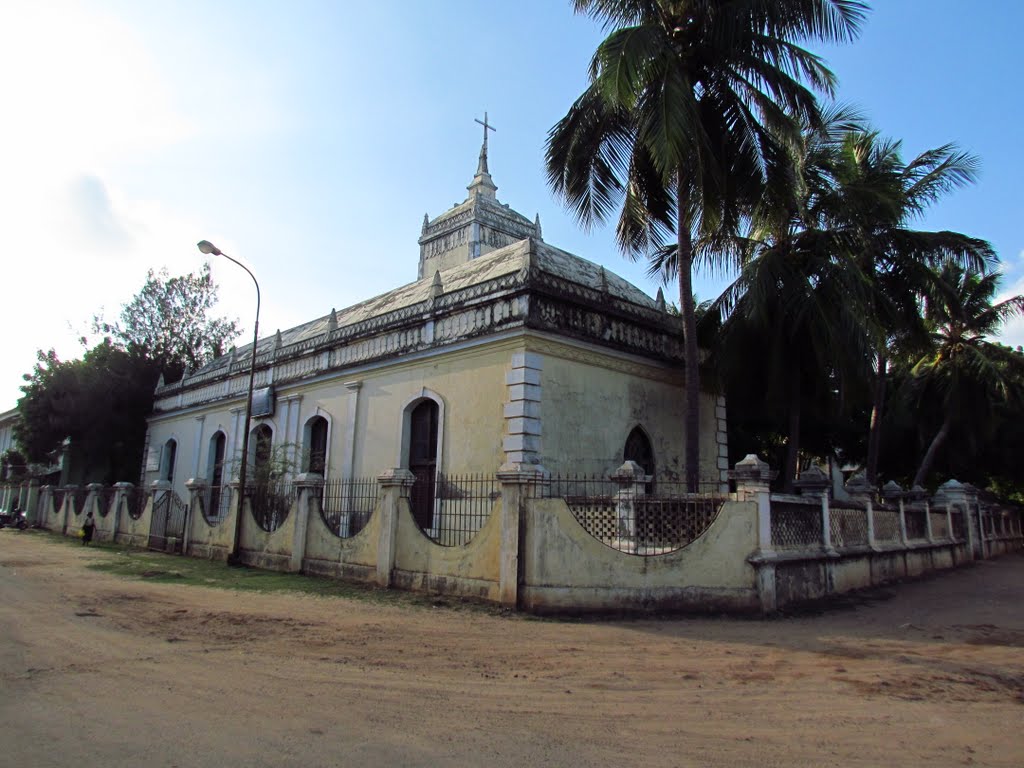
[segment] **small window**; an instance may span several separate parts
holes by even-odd
[[[652,482],[646,484],[646,492],[649,494],[653,492],[653,478],[655,474],[655,467],[653,451],[650,440],[642,428],[637,425],[631,432],[627,438],[624,448],[623,461],[634,461],[643,469],[645,474],[652,477]]]

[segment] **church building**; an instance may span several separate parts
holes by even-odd
[[[258,341],[249,466],[278,462],[278,474],[318,473],[329,479],[372,477],[395,467],[411,470],[422,487],[412,495],[429,508],[434,479],[440,474],[495,473],[502,467],[605,476],[631,458],[653,477],[670,480],[684,479],[684,389],[680,319],[668,311],[660,291],[656,300],[604,268],[543,241],[539,218],[532,221],[499,201],[488,169],[487,132],[465,201],[422,225],[416,281],[348,308],[335,311]],[[142,481],[166,480],[184,498],[190,477],[216,488],[236,476],[240,461],[251,346],[233,350],[177,382],[157,387]],[[727,454],[724,402],[709,394],[701,400],[701,483],[726,482]]]

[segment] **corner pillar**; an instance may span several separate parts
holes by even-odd
[[[528,499],[536,497],[535,489],[538,485],[547,482],[548,472],[541,465],[508,463],[499,468],[497,476],[501,483],[502,503],[500,527],[499,584],[499,604],[511,608],[518,608],[518,590],[522,573],[520,553],[523,545],[525,514],[525,505]]]

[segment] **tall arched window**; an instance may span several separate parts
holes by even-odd
[[[273,430],[268,424],[261,424],[253,431],[251,439],[254,445],[252,449],[253,463],[254,470],[258,473],[262,470],[266,469],[270,464],[272,456],[272,450]]]
[[[177,441],[172,438],[167,441],[164,445],[161,457],[161,464],[160,479],[173,483],[176,458]]]
[[[413,515],[420,527],[426,530],[433,528],[436,473],[438,469],[437,461],[438,447],[439,409],[437,402],[429,399],[424,399],[417,404],[409,414],[409,436],[407,466],[416,478],[411,494],[411,503]]]
[[[326,476],[326,460],[328,441],[328,430],[329,426],[327,420],[321,416],[315,416],[307,422],[305,429],[305,472],[316,473]]]
[[[226,437],[224,432],[218,430],[210,439],[207,457],[207,469],[206,476],[208,484],[204,502],[205,506],[204,511],[208,520],[218,520],[226,514],[225,507],[229,497],[224,491],[222,487],[225,481],[225,465]]]

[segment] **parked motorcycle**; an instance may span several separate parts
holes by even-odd
[[[28,527],[27,520],[24,512],[16,508],[9,510],[0,512],[0,529],[7,527],[11,527],[23,530]]]

